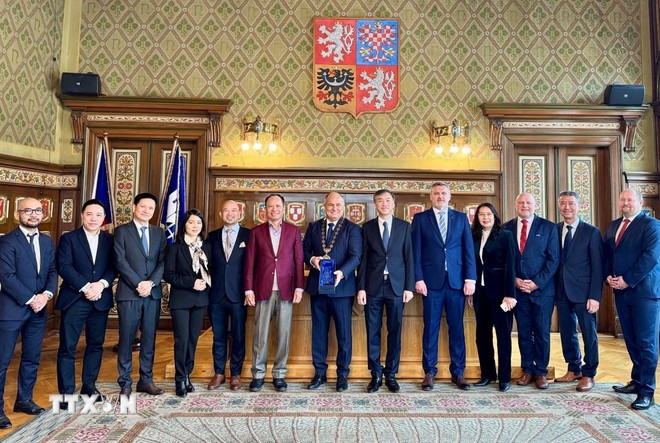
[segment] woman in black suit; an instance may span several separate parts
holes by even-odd
[[[206,308],[209,303],[209,289],[211,284],[208,259],[211,255],[210,243],[205,242],[206,230],[202,213],[196,209],[191,209],[184,214],[176,236],[176,241],[167,247],[165,259],[164,280],[170,284],[169,306],[173,323],[176,395],[182,397],[195,390],[189,377],[194,365],[195,352]]]
[[[477,208],[472,228],[477,268],[476,290],[473,299],[468,297],[468,303],[475,308],[476,322],[476,343],[480,362],[481,378],[474,386],[485,386],[499,379],[499,390],[503,392],[509,390],[511,377],[511,334],[513,322],[513,315],[512,311],[516,304],[514,284],[515,280],[515,241],[511,232],[500,229],[501,221],[494,206],[489,203],[480,203]],[[495,326],[498,350],[499,378],[495,364],[492,331]]]

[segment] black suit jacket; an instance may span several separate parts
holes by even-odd
[[[164,271],[163,276],[164,280],[171,285],[170,290],[169,305],[170,309],[184,309],[202,306],[207,306],[209,302],[209,289],[208,284],[203,291],[194,290],[193,287],[196,279],[201,278],[201,274],[193,272],[192,265],[192,257],[188,245],[179,242],[175,242],[167,246],[165,257]],[[210,262],[211,259],[211,247],[209,243],[205,241],[202,245],[202,249]]]
[[[344,276],[335,289],[334,297],[352,297],[357,293],[355,271],[361,261],[362,249],[361,228],[356,224],[345,218],[343,226],[329,255],[335,262],[337,270],[341,270]],[[312,256],[322,256],[326,253],[322,249],[321,234],[323,218],[309,225],[303,241],[304,261],[309,266]],[[306,290],[310,295],[317,295],[320,275],[319,270],[311,268],[307,279]]]
[[[229,260],[226,260],[224,248],[224,244],[222,240],[222,228],[212,231],[209,235],[207,239],[211,246],[212,253],[211,262],[211,266],[212,286],[210,292],[210,304],[220,303],[225,293],[231,302],[238,303],[244,301],[244,263],[250,231],[248,228],[240,227]]]
[[[152,290],[150,295],[155,299],[159,299],[163,296],[160,283],[162,279],[164,266],[164,256],[166,245],[166,237],[162,228],[149,225],[150,248],[148,256],[144,251],[136,224],[132,220],[127,223],[116,228],[114,236],[114,250],[119,280],[115,295],[116,301],[128,301],[140,299],[136,289],[138,284],[142,281],[152,281],[156,285]]]
[[[47,235],[40,233],[38,237],[40,249],[40,268],[37,274],[37,262],[27,239],[19,227],[0,238],[0,320],[21,321],[28,319],[33,313],[32,308],[25,304],[36,294],[41,293],[47,290],[55,294],[57,287],[57,274],[55,262],[55,248],[52,239]],[[37,315],[46,317],[48,309],[44,308]]]
[[[104,311],[111,309],[113,305],[112,286],[116,274],[114,266],[113,239],[112,235],[104,231],[99,231],[98,246],[95,262],[92,258],[91,251],[84,229],[80,228],[62,235],[57,250],[57,268],[62,280],[58,296],[55,305],[55,309],[64,310],[80,300],[92,304],[96,309]],[[106,280],[110,286],[103,291],[100,299],[92,302],[86,299],[84,295],[80,290],[88,283],[93,283],[103,279]]]
[[[574,303],[585,302],[590,299],[600,302],[602,297],[603,271],[603,257],[601,237],[599,229],[587,223],[580,221],[573,235],[568,251],[565,255],[561,246],[564,221],[557,224],[558,237],[561,251],[559,268],[556,276],[558,290],[559,285],[563,285],[567,298]]]
[[[397,295],[401,296],[404,290],[413,291],[415,286],[414,263],[411,235],[411,227],[409,223],[401,219],[393,217],[390,232],[390,237],[387,252],[384,247],[377,217],[363,224],[362,233],[363,246],[362,251],[362,258],[358,271],[358,290],[364,290],[369,294],[374,294],[382,288],[385,266],[387,265],[390,280],[392,288]]]
[[[484,281],[483,285],[486,293],[489,298],[500,303],[504,297],[509,297],[516,298],[515,289],[515,241],[511,232],[503,229],[496,234],[491,231],[480,257],[481,235],[474,237],[474,247],[476,260],[477,274],[477,284],[481,285],[482,275]]]

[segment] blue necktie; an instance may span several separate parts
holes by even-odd
[[[389,243],[390,234],[389,233],[388,224],[387,222],[383,222],[383,232],[382,239],[385,251],[386,250],[387,251]]]
[[[572,226],[567,224],[566,229],[567,227],[567,232],[564,238],[564,242],[562,251],[562,255],[565,260],[567,256],[567,252],[570,246],[572,239]]]
[[[446,214],[444,211],[440,211],[439,214],[439,228],[440,232],[443,242],[446,242],[447,226],[446,218]]]
[[[334,223],[329,223],[327,229],[326,237],[325,244],[326,242],[326,247],[330,247],[329,246],[332,240],[332,236],[334,228]]]
[[[141,235],[141,239],[142,245],[146,254],[148,255],[149,251],[148,250],[148,244],[146,236],[146,232],[147,228],[146,226],[143,226],[140,228],[142,233]]]

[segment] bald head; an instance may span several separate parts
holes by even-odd
[[[232,200],[228,200],[223,203],[221,213],[222,218],[224,226],[230,227],[234,226],[240,219],[242,214],[240,207],[236,201]]]
[[[536,198],[530,193],[524,192],[519,194],[515,201],[516,207],[517,216],[523,219],[527,219],[533,216],[536,209]]]
[[[16,215],[19,220],[20,225],[29,230],[34,230],[39,226],[43,219],[43,209],[39,200],[31,197],[28,197],[21,200],[18,204],[16,212]]]
[[[331,222],[335,222],[341,218],[344,214],[344,200],[341,194],[335,192],[331,192],[325,196],[324,205],[325,212],[327,219]]]

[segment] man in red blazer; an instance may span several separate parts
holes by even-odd
[[[255,307],[255,325],[252,350],[252,381],[249,388],[253,393],[262,389],[266,372],[270,322],[275,313],[276,328],[278,336],[276,353],[272,370],[273,384],[276,390],[281,392],[287,389],[285,378],[290,339],[292,312],[292,303],[300,303],[303,294],[304,272],[302,242],[299,229],[293,225],[283,222],[285,200],[280,194],[270,194],[265,200],[268,221],[252,229],[247,245],[245,260],[244,281],[246,304]]]

